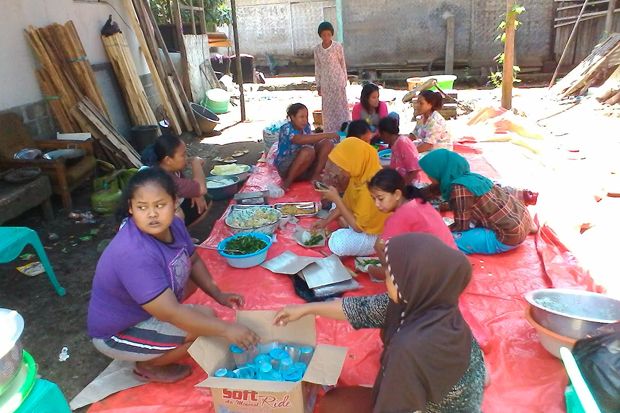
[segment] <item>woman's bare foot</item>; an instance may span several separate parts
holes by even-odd
[[[191,369],[189,366],[180,364],[169,364],[162,366],[150,366],[143,363],[136,363],[134,370],[134,374],[143,380],[151,382],[168,383],[172,383],[177,382],[187,377],[191,374]]]

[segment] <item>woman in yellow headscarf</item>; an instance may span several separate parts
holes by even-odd
[[[315,227],[324,227],[332,221],[338,219],[340,224],[343,228],[334,232],[329,241],[329,246],[332,252],[340,256],[361,256],[374,254],[374,243],[383,229],[384,222],[388,215],[379,211],[375,205],[367,186],[368,182],[381,168],[377,152],[372,146],[358,138],[351,137],[344,140],[333,149],[329,156],[322,178],[325,183],[330,186],[328,190],[322,191],[324,199],[334,202],[336,207],[326,219],[317,223]],[[340,192],[344,192],[344,197],[340,197]]]

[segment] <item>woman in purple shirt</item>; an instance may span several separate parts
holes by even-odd
[[[88,311],[88,331],[97,350],[114,359],[136,362],[134,373],[147,380],[161,382],[175,382],[191,374],[189,366],[176,364],[187,352],[194,339],[200,336],[219,336],[244,348],[252,347],[259,339],[255,333],[244,326],[219,320],[209,307],[181,304],[197,287],[221,304],[232,308],[242,306],[244,301],[241,295],[222,292],[214,282],[209,272],[198,255],[182,220],[175,216],[175,185],[169,174],[159,168],[149,168],[139,172],[131,178],[125,191],[121,206],[122,213],[127,219],[100,258],[96,268]]]

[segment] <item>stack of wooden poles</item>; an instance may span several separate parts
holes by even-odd
[[[36,74],[41,89],[61,132],[65,133],[78,132],[90,132],[94,139],[97,157],[111,162],[119,168],[141,166],[139,155],[119,133],[110,122],[110,118],[100,90],[96,82],[95,76],[73,22],[69,21],[65,25],[54,24],[41,28],[29,26],[26,30],[27,38],[40,64]]]
[[[109,116],[100,91],[95,80],[95,76],[73,23],[69,21],[65,25],[53,24],[39,29],[29,26],[26,30],[27,38],[42,66],[35,72],[45,98],[49,103],[53,115],[58,123],[59,129],[63,132],[74,132],[79,131],[79,125],[70,115],[71,110],[82,96],[88,97],[101,112],[104,117],[108,118]]]
[[[153,111],[148,102],[145,90],[139,77],[128,46],[127,41],[123,33],[119,32],[109,36],[102,36],[103,44],[114,71],[127,106],[131,120],[133,125],[137,126],[142,125],[157,125],[157,120]]]

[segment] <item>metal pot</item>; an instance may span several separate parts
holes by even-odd
[[[580,339],[598,328],[608,324],[620,321],[620,301],[602,294],[579,290],[563,289],[541,289],[525,293],[525,299],[531,304],[531,314],[533,319],[542,326],[558,334],[575,339]]]
[[[23,354],[23,350],[20,338],[23,331],[23,318],[16,311],[0,308],[0,330],[4,336],[0,340],[0,395],[18,372],[22,364]]]

